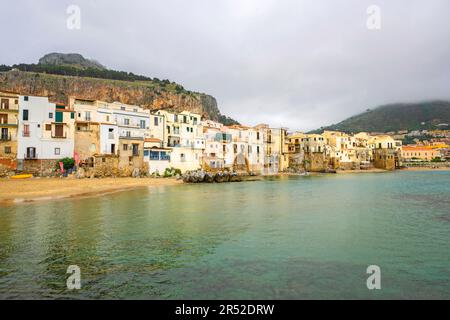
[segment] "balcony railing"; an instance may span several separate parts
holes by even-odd
[[[38,159],[38,155],[36,154],[24,154],[24,159],[29,160],[34,160]]]
[[[24,130],[22,134],[23,136],[24,137],[30,137],[30,132],[26,132]]]
[[[67,138],[67,134],[66,133],[63,135],[57,135],[52,133],[51,137],[57,139],[65,139]]]
[[[11,134],[7,135],[1,135],[0,140],[3,141],[11,141]]]

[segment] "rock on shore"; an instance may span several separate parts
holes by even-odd
[[[243,181],[244,175],[233,172],[223,171],[214,173],[212,172],[206,172],[202,170],[197,170],[195,171],[189,171],[183,174],[181,178],[184,182],[189,183],[215,183],[234,182],[238,182]]]

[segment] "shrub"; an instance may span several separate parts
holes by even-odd
[[[172,167],[170,168],[166,168],[166,169],[164,173],[163,177],[167,178],[169,177],[173,177],[177,175],[180,175],[181,177],[181,171],[182,170],[178,169]]]
[[[65,170],[68,170],[74,167],[75,163],[75,160],[72,158],[67,157],[62,159],[58,161],[57,160],[56,166],[59,170],[59,167],[60,169],[59,162],[62,162]]]

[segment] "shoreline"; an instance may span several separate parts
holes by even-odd
[[[83,197],[97,197],[112,193],[146,187],[170,186],[182,184],[183,182],[174,178],[112,178],[92,179],[33,178],[21,180],[0,179],[0,206],[44,201],[65,199]]]

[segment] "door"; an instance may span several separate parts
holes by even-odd
[[[115,144],[111,144],[111,154],[115,154]]]
[[[55,127],[55,137],[63,137],[64,135],[64,130],[63,125],[59,124],[56,124]]]

